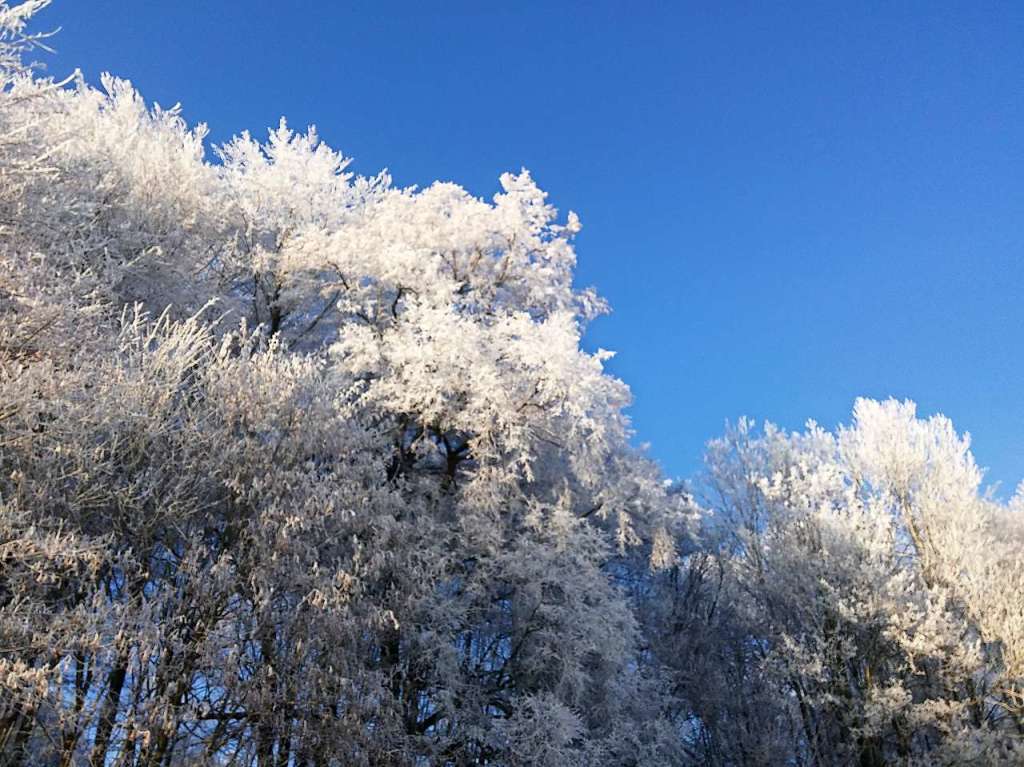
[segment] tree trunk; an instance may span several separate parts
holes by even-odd
[[[104,767],[106,763],[107,752],[120,703],[120,698],[126,676],[128,660],[127,651],[121,650],[118,655],[114,666],[108,674],[106,696],[97,729],[90,761],[91,767]]]

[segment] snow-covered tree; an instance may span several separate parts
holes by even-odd
[[[768,424],[760,433],[746,420],[709,446],[707,478],[700,484],[707,505],[702,546],[679,575],[664,583],[651,609],[663,629],[659,649],[690,699],[695,720],[692,738],[709,764],[1018,764],[1024,759],[1017,652],[1022,640],[1019,543],[1024,517],[979,493],[981,476],[963,439],[943,416],[918,420],[912,403],[857,401],[852,425],[831,434],[812,424],[805,433],[787,434]]]
[[[586,322],[604,307],[592,292],[573,289],[575,214],[560,221],[528,173],[506,174],[492,203],[445,182],[422,190],[394,188],[388,176],[354,177],[340,154],[282,124],[261,144],[245,133],[205,158],[204,127],[188,128],[177,109],[148,108],[128,82],[105,76],[99,91],[81,80],[54,84],[12,65],[0,101],[2,186],[0,402],[0,754],[7,764],[123,765],[618,764],[665,764],[681,758],[669,697],[652,679],[626,581],[646,572],[652,542],[667,556],[670,532],[682,529],[683,508],[629,445],[628,390],[578,344]],[[16,34],[36,4],[3,10]]]
[[[1020,764],[1024,729],[1024,489],[1007,505],[986,494],[966,441],[945,418],[918,419],[911,403],[858,401],[851,427],[791,434],[743,421],[708,449],[708,471],[691,486],[672,485],[630,444],[629,389],[603,370],[609,352],[586,353],[579,343],[589,321],[606,309],[594,292],[573,287],[579,217],[559,215],[527,171],[503,174],[495,197],[481,200],[453,183],[398,189],[387,174],[356,176],[345,156],[282,122],[263,142],[246,133],[207,153],[205,126],[187,126],[178,108],[150,107],[127,80],[43,79],[24,57],[44,41],[26,25],[47,0],[0,4],[0,764],[72,767],[491,765],[518,766]]]

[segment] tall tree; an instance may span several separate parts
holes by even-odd
[[[645,745],[629,759],[655,765],[678,758],[670,710],[651,681],[623,573],[644,572],[649,542],[675,528],[682,508],[628,444],[627,388],[601,370],[605,354],[587,355],[578,344],[586,321],[603,308],[592,292],[573,290],[575,214],[562,224],[527,172],[501,176],[502,191],[488,204],[445,182],[420,191],[395,189],[387,177],[353,178],[340,154],[282,124],[263,145],[244,135],[219,148],[220,164],[204,159],[205,128],[189,129],[175,110],[149,109],[127,82],[104,76],[100,92],[79,79],[67,86],[12,71],[0,105],[5,136],[2,163],[4,336],[0,340],[0,431],[2,696],[0,752],[8,763],[161,765],[620,764],[625,732]],[[17,175],[28,158],[39,173]]]

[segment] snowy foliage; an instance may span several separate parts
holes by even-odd
[[[682,508],[629,445],[628,388],[602,371],[604,358],[580,350],[582,328],[604,306],[591,292],[573,289],[575,214],[560,220],[528,173],[506,174],[492,203],[445,182],[422,190],[394,188],[387,176],[355,178],[341,155],[282,123],[263,144],[244,134],[205,157],[203,126],[188,128],[176,109],[149,108],[128,82],[104,75],[99,91],[81,80],[53,84],[9,63],[2,104],[0,402],[0,753],[7,764],[598,764],[615,762],[621,720],[661,734],[646,763],[672,762],[682,745],[664,736],[670,714],[650,710],[650,675],[623,574],[646,572],[650,536],[677,527]],[[4,8],[8,62],[17,62],[23,21],[33,7]]]
[[[126,80],[45,80],[23,62],[40,40],[25,25],[45,0],[0,9],[0,764],[69,767],[495,765],[517,766],[1019,764],[1024,726],[1024,490],[1007,506],[985,496],[967,444],[944,418],[920,420],[909,403],[859,401],[850,428],[789,434],[745,421],[708,449],[708,475],[684,493],[630,446],[629,388],[603,371],[609,352],[586,353],[579,342],[588,322],[606,309],[595,293],[573,287],[578,216],[558,214],[526,171],[501,175],[499,192],[488,202],[449,182],[402,190],[387,175],[355,176],[346,157],[282,122],[263,143],[244,133],[207,155],[205,126],[188,127],[177,108],[150,107]]]
[[[832,434],[811,423],[805,433],[785,434],[769,424],[759,432],[746,420],[709,446],[702,550],[690,557],[684,571],[662,585],[650,608],[663,631],[659,651],[687,693],[695,718],[691,739],[706,764],[912,765],[1019,764],[1024,760],[1021,647],[1024,636],[1021,595],[1023,516],[979,493],[981,476],[963,439],[941,415],[920,421],[911,402],[858,400],[852,425]],[[665,619],[687,626],[685,631],[671,630]]]

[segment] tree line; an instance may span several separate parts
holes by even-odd
[[[100,87],[42,77],[24,62],[46,41],[25,26],[47,0],[0,6],[0,765],[72,767],[498,765],[511,766],[1024,765],[1024,494],[1005,504],[985,491],[967,442],[944,417],[919,418],[911,402],[857,400],[849,426],[792,433],[742,420],[707,447],[705,472],[685,483],[670,483],[630,441],[629,389],[602,367],[609,354],[580,349],[587,323],[607,308],[596,292],[573,287],[578,216],[560,217],[526,171],[504,174],[490,202],[441,181],[421,190],[395,187],[387,174],[355,176],[343,155],[283,122],[262,142],[245,133],[207,153],[205,126],[187,126],[177,109],[150,108],[129,82],[104,75]]]

